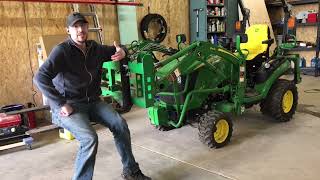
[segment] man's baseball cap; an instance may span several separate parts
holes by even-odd
[[[73,12],[75,13],[71,13],[67,18],[67,27],[72,26],[76,23],[76,22],[81,21],[85,23],[89,23],[88,22],[84,16],[80,13],[78,12]]]

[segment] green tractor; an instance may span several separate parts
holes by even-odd
[[[189,45],[182,46],[186,39],[184,35],[177,35],[178,49],[169,48],[154,42],[144,41],[134,41],[128,49],[130,53],[128,62],[106,62],[103,66],[106,72],[103,79],[107,80],[107,84],[102,89],[102,96],[110,97],[121,104],[128,111],[133,103],[139,107],[148,109],[148,114],[151,124],[161,129],[179,128],[189,120],[198,120],[199,139],[210,148],[217,148],[222,147],[230,141],[233,130],[233,123],[229,113],[240,115],[244,113],[246,109],[256,104],[260,104],[261,112],[279,122],[285,122],[291,119],[296,110],[298,101],[298,95],[296,84],[301,81],[299,63],[299,55],[293,54],[288,54],[288,51],[296,46],[295,37],[291,36],[290,41],[285,42],[278,46],[273,55],[269,57],[269,47],[273,43],[267,25],[252,25],[244,33],[236,35],[234,47],[237,50],[233,52],[219,45],[214,45],[208,42],[195,42]],[[166,58],[159,62],[153,52],[157,51],[163,54]],[[291,75],[291,80],[283,79],[284,75]]]

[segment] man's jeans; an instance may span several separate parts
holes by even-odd
[[[80,142],[80,147],[77,156],[75,167],[74,180],[91,180],[93,175],[95,160],[98,144],[98,137],[96,131],[91,125],[90,121],[95,121],[109,128],[114,137],[116,147],[120,155],[123,166],[123,173],[133,173],[139,170],[139,167],[134,158],[132,152],[130,134],[126,121],[108,104],[102,101],[98,101],[87,104],[88,103],[78,103],[70,104],[74,110],[70,116],[64,117],[59,115],[60,109],[53,109],[52,116],[53,123],[71,132],[74,137]]]

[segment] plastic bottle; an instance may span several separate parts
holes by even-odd
[[[225,11],[224,7],[222,7],[220,12],[221,16],[224,16],[225,15]]]
[[[221,27],[220,22],[218,19],[216,23],[217,28],[216,31],[219,32],[221,31]]]
[[[224,32],[225,32],[225,23],[223,22],[221,22],[221,31]]]
[[[306,67],[306,61],[304,57],[303,56],[300,60],[299,66],[302,68]]]
[[[215,7],[215,14],[216,16],[220,16],[220,11],[219,7]]]
[[[314,60],[315,58],[315,67],[318,69],[320,69],[320,58],[316,58],[315,56]]]
[[[218,37],[215,33],[214,38],[214,44],[217,45],[218,45]]]
[[[211,28],[212,32],[216,32],[217,30],[216,26],[216,22],[214,20],[212,23],[212,27]]]
[[[314,57],[311,61],[311,67],[315,67],[316,63],[316,58]]]

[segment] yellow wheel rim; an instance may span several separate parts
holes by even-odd
[[[282,101],[282,106],[284,113],[286,113],[290,112],[291,108],[292,110],[293,102],[293,98],[294,100],[293,94],[291,90],[288,90],[284,95]]]
[[[216,125],[216,131],[214,133],[214,138],[217,143],[222,143],[227,139],[229,132],[229,126],[228,122],[224,119],[220,119],[220,121],[219,119]]]

